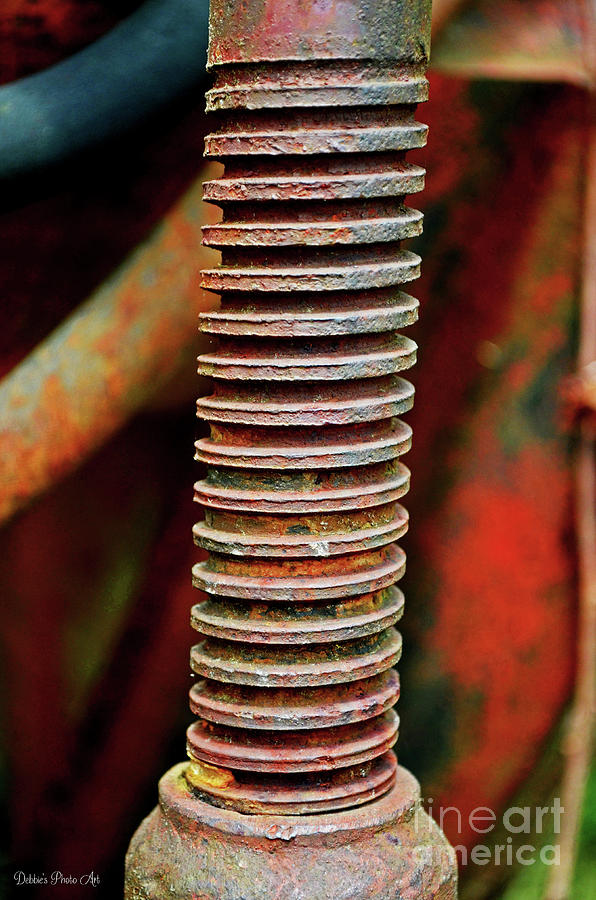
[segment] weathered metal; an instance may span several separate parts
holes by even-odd
[[[402,681],[400,761],[419,775],[435,810],[455,804],[465,810],[541,804],[558,761],[551,738],[573,678],[576,601],[570,460],[557,405],[557,383],[573,366],[585,142],[584,93],[567,86],[484,83],[440,76],[440,40],[432,40],[431,101],[422,108],[433,139],[423,153],[429,173],[426,190],[415,202],[425,214],[423,279],[415,285],[423,313],[415,335],[422,348],[415,376],[419,402],[406,417],[416,439],[406,461],[415,474],[407,505],[415,527],[408,537]],[[2,579],[6,730],[7,802],[14,861],[27,869],[76,871],[80,861],[101,874],[101,896],[119,894],[119,859],[167,759],[165,747],[185,716],[187,611],[195,600],[187,586],[190,565],[188,499],[188,404],[193,378],[187,361],[186,387],[138,418],[81,467],[24,511],[4,533]],[[3,217],[3,309],[0,328],[3,373],[16,364],[74,308],[164,212],[197,167],[202,117],[194,112],[195,133],[172,134],[170,119],[144,135],[143,148],[122,143],[114,155],[102,153],[90,179],[88,166],[67,195],[49,198]],[[31,36],[45,8],[65,9],[49,23],[60,39],[35,41],[36,50],[70,53],[62,35],[76,26],[73,0],[38,0],[34,17],[19,23],[20,34]],[[527,1],[526,40],[519,39],[519,74],[540,51],[539,15],[563,6]],[[459,16],[459,26],[447,30],[463,55],[478,46]],[[478,842],[472,830],[461,835],[453,812],[444,823],[455,844]],[[460,488],[483,475],[491,478],[490,490],[469,495]],[[499,4],[499,16],[481,23],[493,33],[508,19],[509,5]],[[487,881],[490,866],[469,866],[464,877]],[[442,591],[443,573],[457,558],[460,567]],[[519,705],[521,683],[531,685],[532,703]],[[163,287],[164,316],[178,297]],[[122,495],[134,487],[144,511]],[[32,12],[25,0],[12,0],[9,6]],[[197,322],[188,314],[189,342]],[[173,516],[167,531],[160,509]],[[510,869],[496,866],[501,882]],[[13,62],[8,48],[1,64]],[[472,631],[478,640],[461,644]],[[170,150],[156,158],[156,146]]]
[[[244,815],[217,807],[189,794],[183,764],[169,771],[160,781],[160,804],[134,836],[130,851],[127,878],[127,896],[131,898],[216,898],[220,900],[287,898],[294,900],[331,898],[374,898],[380,900],[454,897],[450,871],[451,853],[435,823],[420,810],[417,781],[401,767],[395,784],[382,798],[359,809],[307,816]]]
[[[468,0],[440,0],[433,8],[433,31],[437,25],[442,38],[434,44],[433,65],[444,71],[455,75],[507,80],[542,81],[564,81],[584,87],[593,87],[594,81],[591,62],[593,35],[591,3],[562,0],[546,3],[541,0],[477,0],[473,3]],[[452,14],[462,7],[457,18]]]
[[[406,151],[424,145],[427,128],[414,120],[414,107],[428,95],[424,69],[428,55],[429,3],[337,2],[309,8],[270,2],[239,5],[213,0],[209,60],[216,72],[206,109],[219,115],[215,130],[206,137],[206,154],[225,161],[224,177],[206,184],[205,195],[223,209],[223,221],[204,230],[204,243],[222,251],[221,266],[203,272],[203,288],[221,293],[221,308],[201,318],[202,331],[217,335],[213,351],[199,357],[199,373],[215,378],[213,395],[199,401],[198,414],[210,424],[210,435],[197,441],[197,458],[207,466],[206,478],[196,486],[196,498],[206,504],[206,519],[194,529],[195,541],[210,554],[193,568],[193,583],[209,595],[193,609],[192,624],[203,636],[190,655],[192,668],[202,678],[191,690],[191,706],[201,717],[187,732],[190,764],[164,776],[160,807],[138,832],[128,856],[128,897],[308,897],[381,896],[454,897],[454,855],[433,825],[426,850],[416,833],[401,835],[406,823],[423,816],[412,777],[398,766],[393,750],[399,721],[392,709],[400,684],[391,670],[401,654],[401,638],[394,628],[404,602],[395,584],[404,572],[405,554],[394,542],[407,530],[407,512],[395,501],[407,490],[408,472],[397,460],[410,447],[411,431],[396,416],[411,408],[414,388],[397,374],[414,364],[417,345],[394,330],[415,320],[417,303],[400,288],[419,274],[419,256],[401,248],[402,241],[421,232],[421,214],[404,206],[405,195],[423,187],[423,170],[405,160]],[[344,850],[358,857],[359,873],[340,873],[344,854],[325,853],[326,835],[348,825],[351,833]],[[234,855],[235,871],[221,871],[215,857]],[[387,827],[391,849],[388,860],[376,846]],[[245,851],[220,833],[231,830],[244,835]],[[320,879],[310,869],[319,851],[326,860]],[[197,866],[196,851],[207,842],[215,848]],[[369,847],[368,815],[375,819],[382,809]],[[367,812],[349,811],[368,801]]]
[[[200,227],[205,220],[198,182],[178,201],[158,228],[150,235],[103,285],[0,382],[0,524],[70,471],[119,429],[138,410],[190,359],[196,344],[191,333],[198,313],[211,307],[215,299],[201,290],[194,275],[197,249],[207,262],[209,251],[199,249]],[[169,304],[163,302],[167,292]]]
[[[563,382],[561,392],[566,407],[565,411],[570,424],[576,424],[579,420],[587,418],[593,420],[596,413],[596,362],[593,361],[582,367],[575,375],[569,377]]]
[[[193,704],[206,721],[189,729],[189,754],[196,763],[218,764],[234,771],[233,781],[216,789],[193,768],[192,785],[232,808],[247,808],[254,790],[238,792],[239,771],[287,773],[284,790],[296,808],[309,811],[304,784],[291,776],[300,771],[351,769],[343,783],[344,805],[351,806],[371,796],[353,787],[371,776],[360,764],[381,758],[389,768],[381,789],[389,790],[396,772],[392,751],[398,723],[386,704],[365,703],[357,722],[344,723],[345,712],[335,699],[353,681],[355,696],[398,661],[402,642],[392,626],[402,611],[402,596],[392,585],[403,575],[405,555],[393,542],[407,529],[407,514],[401,505],[387,501],[399,478],[398,496],[407,489],[407,471],[395,463],[410,444],[410,429],[394,417],[412,407],[413,388],[397,374],[415,362],[416,345],[393,330],[416,319],[417,302],[398,287],[419,275],[419,257],[399,247],[402,240],[420,233],[422,216],[404,206],[404,195],[423,188],[423,170],[405,161],[405,151],[425,143],[426,129],[412,118],[415,104],[428,96],[423,67],[428,54],[428,10],[408,3],[390,15],[384,3],[362,4],[358,16],[347,16],[348,5],[339,2],[319,11],[293,8],[283,13],[270,2],[264,8],[216,4],[209,53],[216,81],[208,96],[208,111],[220,113],[217,129],[206,137],[206,154],[225,159],[224,177],[205,185],[205,196],[223,208],[222,222],[204,229],[204,242],[222,251],[222,265],[203,273],[203,287],[222,293],[222,308],[202,319],[202,330],[219,336],[213,352],[199,357],[199,373],[215,378],[213,395],[199,401],[198,414],[210,423],[210,436],[197,442],[197,457],[209,467],[207,479],[197,485],[197,499],[208,498],[205,522],[195,527],[195,540],[210,556],[193,570],[194,583],[213,598],[195,607],[192,625],[206,637],[192,650],[192,669],[206,680],[193,687]],[[278,709],[275,730],[261,718],[233,713],[225,724],[201,698],[214,684],[251,686],[251,711],[266,702]],[[297,688],[319,689],[314,709],[325,709],[325,731],[312,730],[312,716],[287,716],[301,692]],[[277,792],[261,792],[260,808],[279,807]],[[336,782],[329,809],[341,805],[342,784]],[[228,480],[228,494],[223,505],[213,485]],[[295,480],[291,495],[281,473]],[[373,484],[363,499],[362,482]]]

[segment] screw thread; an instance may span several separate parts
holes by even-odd
[[[221,309],[201,315],[201,329],[214,336],[215,348],[199,358],[199,373],[213,377],[213,394],[198,401],[198,415],[209,423],[210,435],[197,442],[197,457],[207,468],[194,496],[205,508],[205,520],[194,527],[195,542],[208,551],[208,559],[193,568],[193,583],[208,595],[192,609],[192,625],[202,635],[191,656],[192,669],[200,678],[191,690],[191,709],[201,718],[188,729],[189,783],[212,802],[246,812],[304,813],[355,806],[389,791],[395,779],[398,718],[392,708],[400,691],[395,669],[402,641],[394,626],[403,612],[403,596],[396,584],[405,569],[405,555],[395,542],[406,532],[408,516],[398,500],[407,492],[410,474],[399,458],[410,447],[411,429],[398,418],[413,405],[413,387],[398,374],[415,363],[416,344],[396,331],[416,320],[418,303],[400,287],[419,276],[419,257],[401,247],[401,241],[421,233],[422,214],[405,206],[404,197],[423,188],[424,170],[406,160],[406,151],[424,145],[427,129],[414,120],[415,104],[426,99],[427,85],[422,66],[359,61],[227,65],[219,67],[206,104],[219,120],[206,142],[206,153],[225,162],[224,176],[205,185],[205,199],[222,207],[222,222],[204,228],[204,242],[222,251],[221,266],[203,273],[203,287],[221,294]]]

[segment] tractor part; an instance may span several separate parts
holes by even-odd
[[[203,288],[222,294],[221,308],[201,315],[201,330],[215,337],[213,350],[199,358],[199,372],[214,379],[213,394],[198,401],[198,415],[209,422],[210,435],[197,441],[197,457],[207,469],[195,492],[206,518],[194,528],[195,542],[209,553],[193,570],[193,583],[208,595],[192,609],[192,624],[202,637],[191,653],[191,666],[198,678],[190,693],[191,709],[200,717],[188,730],[189,763],[173,768],[160,782],[160,804],[136,832],[127,857],[126,898],[369,898],[454,898],[456,890],[455,856],[438,828],[422,810],[418,785],[396,760],[398,676],[393,668],[401,654],[401,638],[395,628],[405,601],[396,584],[405,568],[405,555],[395,542],[407,530],[408,514],[398,501],[408,490],[409,472],[399,459],[410,447],[411,431],[398,417],[412,407],[413,387],[399,374],[415,362],[416,345],[396,331],[416,320],[418,303],[401,286],[418,277],[420,260],[401,243],[421,232],[422,215],[404,205],[405,196],[423,188],[424,170],[405,159],[407,151],[425,145],[426,128],[414,120],[416,103],[425,100],[431,3],[384,0],[340,0],[312,5],[212,0],[208,65],[216,72],[206,109],[218,116],[205,153],[225,164],[224,176],[205,184],[203,196],[223,209],[222,222],[204,228],[204,243],[222,251],[221,266],[203,272]]]
[[[208,308],[214,297],[198,289],[193,261],[206,206],[200,200],[201,184],[198,178],[152,233],[100,287],[0,381],[0,525],[75,468],[112,435],[158,391],[168,386],[173,374],[197,354],[194,327],[199,312]],[[163,304],[164,290],[169,296],[166,310]],[[204,249],[205,262],[211,254]]]

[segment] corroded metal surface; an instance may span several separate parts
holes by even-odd
[[[214,115],[205,153],[225,162],[223,177],[205,183],[205,197],[222,208],[222,221],[204,228],[204,244],[222,251],[221,265],[203,272],[203,288],[221,293],[221,308],[201,315],[201,331],[213,336],[213,348],[199,358],[199,373],[213,378],[213,394],[198,401],[198,415],[209,423],[211,433],[197,442],[197,458],[207,466],[206,477],[196,485],[196,499],[206,507],[205,520],[194,528],[194,541],[210,555],[193,569],[193,583],[209,596],[193,608],[192,625],[203,636],[190,655],[193,670],[200,678],[191,691],[191,707],[201,718],[188,730],[189,784],[211,802],[245,812],[310,812],[354,806],[390,790],[395,778],[396,702],[399,682],[391,670],[401,655],[401,638],[393,627],[403,611],[403,596],[395,585],[405,568],[405,555],[395,542],[408,528],[407,512],[397,501],[408,489],[408,472],[398,458],[410,448],[411,429],[397,417],[411,409],[414,389],[400,374],[416,361],[416,344],[395,330],[416,321],[418,304],[401,286],[418,277],[420,258],[401,244],[421,232],[422,214],[404,205],[405,195],[423,189],[424,171],[406,160],[406,152],[426,143],[426,127],[415,120],[415,105],[427,97],[425,4],[404,3],[401,18],[381,3],[361,4],[360,15],[346,15],[350,4],[340,3],[283,13],[283,30],[273,5],[213,3],[210,61],[216,72],[206,105]],[[314,772],[325,773],[325,783],[311,781]],[[328,57],[352,57],[330,64]]]
[[[199,179],[171,210],[159,228],[97,290],[0,382],[0,523],[71,471],[113,434],[156,393],[190,357],[195,345],[191,331],[198,312],[206,309],[216,301],[198,287],[194,276],[200,225],[203,221]],[[170,300],[164,305],[164,291]]]
[[[401,767],[396,770],[393,787],[378,801],[352,811],[339,811],[329,815],[245,815],[198,800],[190,792],[180,764],[169,772],[160,781],[160,805],[142,824],[133,839],[127,860],[127,900],[185,900],[193,896],[202,900],[269,900],[274,897],[284,900],[307,900],[363,898],[417,900],[424,897],[436,900],[454,900],[456,893],[454,854],[434,822],[420,808],[419,788],[414,778]],[[283,790],[277,792],[283,801]]]
[[[573,222],[580,222],[579,171],[583,161],[582,94],[562,86],[474,85],[431,72],[431,103],[423,107],[432,137],[424,205],[426,240],[432,244],[432,261],[424,251],[424,282],[415,285],[424,310],[416,409],[406,417],[414,429],[416,458],[408,455],[417,495],[406,498],[420,550],[416,561],[409,548],[403,682],[401,761],[423,778],[426,793],[449,805],[504,807],[526,772],[535,770],[574,673],[575,592],[569,474],[564,444],[553,442],[557,378],[573,370],[574,280],[581,240]],[[137,538],[161,507],[187,509],[188,475],[180,425],[188,416],[161,413],[146,432],[127,431],[78,475],[63,482],[17,520],[5,538],[3,585],[6,663],[11,695],[6,705],[7,731],[15,737],[7,751],[12,787],[10,832],[28,852],[42,847],[47,866],[73,872],[81,859],[102,876],[102,888],[112,897],[103,877],[135,825],[135,809],[163,767],[159,753],[178,725],[187,681],[185,612],[194,602],[186,588],[188,517],[180,512],[176,529],[158,524],[162,546],[139,550]],[[49,207],[36,204],[5,222],[2,343],[5,371],[25,356],[122,256],[109,249],[135,221],[127,247],[140,239],[150,209],[154,220],[172,201],[197,159],[198,136],[190,143],[161,125],[146,144],[149,151],[159,139],[172,149],[152,183],[135,153],[132,167],[119,157],[134,184],[134,199],[122,184],[121,167],[107,164],[109,189],[94,168],[93,193],[78,182],[75,197]],[[140,572],[149,559],[148,594],[111,576],[118,547]],[[526,54],[515,57],[520,72],[536,49],[538,15],[557,8],[527,1]],[[498,345],[505,364],[490,372],[475,360],[481,338]],[[122,499],[123,482],[143,496],[149,516],[131,519]],[[480,470],[496,475],[490,491],[469,496],[458,489]],[[508,5],[494,3],[495,18],[480,25],[514,34]],[[70,768],[68,798],[55,782],[73,747],[84,764]],[[120,641],[122,615],[143,623],[138,634]],[[478,52],[460,19],[458,53]],[[530,420],[515,414],[531,395],[541,411]],[[519,683],[533,683],[533,703],[519,708]],[[180,229],[179,238],[192,276],[194,246]],[[442,573],[456,555],[460,569],[441,592]],[[157,277],[163,315],[169,312],[173,295]],[[469,631],[481,636],[456,658],[453,649]],[[509,500],[511,485],[528,513],[534,508],[538,518],[529,519]],[[513,433],[525,436],[521,458],[511,455]],[[34,6],[73,8],[72,0],[41,0]],[[528,554],[528,520],[541,529]],[[89,677],[96,679],[93,695],[80,705]],[[98,740],[96,723],[106,709],[109,721]],[[520,341],[525,346],[522,383],[518,377]],[[498,532],[494,540],[494,523],[504,521],[518,525]],[[90,239],[87,231],[103,220],[105,231]],[[188,308],[187,342],[197,323]],[[444,54],[434,40],[434,69]],[[483,429],[472,424],[484,405]],[[451,460],[441,452],[448,432]],[[501,381],[503,390],[492,398],[493,381]],[[130,332],[121,331],[123,346],[130,346]],[[85,586],[76,575],[84,560]],[[152,379],[143,374],[133,392]],[[91,673],[89,651],[100,666]],[[119,584],[126,602],[114,601]],[[461,532],[462,510],[469,527]]]
[[[282,898],[455,897],[455,858],[438,829],[420,812],[417,785],[396,759],[398,677],[393,668],[401,656],[402,636],[395,630],[405,599],[396,584],[405,570],[405,554],[395,541],[407,531],[408,514],[398,501],[407,490],[409,474],[399,457],[410,448],[411,429],[397,417],[411,409],[414,389],[400,374],[415,363],[416,344],[395,330],[416,321],[417,303],[401,287],[418,276],[420,259],[401,242],[420,233],[422,215],[404,205],[405,195],[423,188],[423,170],[406,162],[406,151],[424,145],[427,128],[414,120],[415,105],[426,98],[426,3],[336,2],[307,7],[214,0],[211,7],[210,63],[218,69],[206,109],[215,114],[205,153],[224,162],[223,178],[206,183],[205,195],[223,209],[222,221],[204,229],[204,243],[222,252],[221,265],[203,272],[202,287],[221,294],[221,307],[200,317],[201,331],[212,336],[213,347],[199,358],[199,373],[213,378],[213,393],[198,402],[198,415],[209,423],[209,434],[195,445],[206,476],[196,485],[195,499],[205,506],[205,520],[194,527],[195,542],[209,555],[193,568],[193,584],[208,595],[193,607],[191,621],[201,638],[190,654],[196,680],[189,699],[199,718],[187,731],[188,763],[162,778],[159,809],[138,830],[127,859],[127,897]]]
[[[297,60],[302,62],[332,60],[399,60],[405,63],[412,61],[426,63],[429,57],[431,6],[427,0],[332,0],[318,3],[279,4],[278,0],[238,3],[233,0],[218,0],[211,4],[210,32],[208,60],[211,67],[223,64]],[[277,78],[272,88],[280,89]]]

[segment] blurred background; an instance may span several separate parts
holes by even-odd
[[[196,315],[215,301],[199,288],[198,271],[211,257],[200,245],[200,226],[217,213],[202,204],[206,22],[207,0],[3,0],[0,9],[0,482],[1,810],[4,835],[1,891],[10,896],[14,870],[98,874],[100,886],[30,891],[31,897],[120,897],[124,854],[132,832],[155,803],[158,777],[183,757],[189,674],[191,566],[199,554],[192,544],[195,417]],[[413,291],[422,301],[415,409],[407,418],[414,429],[408,558],[399,758],[420,780],[429,805],[460,808],[464,825],[447,815],[444,825],[453,844],[471,846],[478,841],[465,819],[474,808],[548,805],[556,795],[570,800],[570,829],[562,841],[564,887],[553,887],[551,866],[468,866],[462,869],[462,900],[542,900],[559,895],[581,900],[596,896],[596,779],[585,775],[590,748],[590,672],[595,660],[588,607],[594,574],[592,445],[589,412],[596,402],[589,366],[596,269],[584,251],[586,234],[596,234],[592,5],[585,0],[435,0],[431,99],[417,115],[431,126],[429,145],[417,158],[428,170],[426,191],[413,202],[425,212],[425,232],[414,248],[423,256],[423,276]],[[482,837],[484,844],[504,842],[499,829]]]

